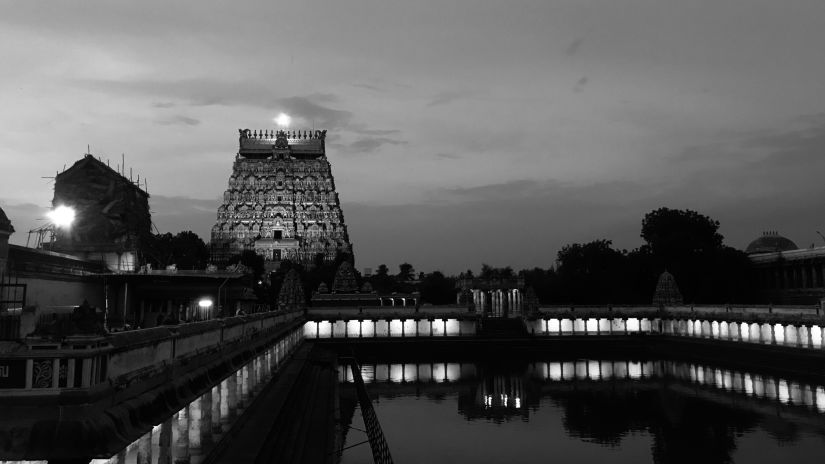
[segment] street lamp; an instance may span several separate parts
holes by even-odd
[[[203,297],[198,301],[198,305],[201,310],[202,314],[207,315],[202,319],[211,319],[211,309],[213,305],[213,300],[207,297]]]
[[[60,205],[48,213],[47,216],[56,227],[61,228],[70,228],[75,218],[75,210],[72,208],[64,205]]]

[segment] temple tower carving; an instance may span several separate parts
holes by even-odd
[[[306,264],[312,264],[317,256],[322,254],[324,261],[333,261],[338,252],[353,253],[331,170],[325,151],[325,131],[282,131],[241,129],[239,133],[239,149],[222,203],[217,212],[217,220],[211,231],[211,244],[212,260],[217,263],[225,263],[234,255],[251,250],[263,257],[268,269],[272,269],[280,261],[285,259]]]

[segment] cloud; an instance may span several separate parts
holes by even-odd
[[[352,143],[347,148],[348,151],[358,153],[370,153],[385,145],[404,145],[408,143],[405,141],[397,140],[386,137],[365,137],[359,139]]]
[[[565,50],[565,54],[568,56],[572,56],[576,54],[580,48],[584,40],[584,36],[571,42]]]
[[[156,121],[156,124],[163,125],[181,125],[194,126],[198,125],[202,122],[197,119],[181,115],[177,115],[167,118],[161,119]]]
[[[196,233],[207,243],[210,239],[211,229],[216,221],[217,209],[222,203],[221,199],[200,199],[181,196],[174,196],[152,195],[149,200],[152,214],[152,222],[160,233],[170,232],[175,233],[186,230],[190,230]]]
[[[453,160],[461,159],[463,157],[461,156],[456,154],[448,153],[437,153],[436,152],[435,157],[440,159]]]
[[[588,82],[588,78],[586,76],[581,78],[577,81],[577,82],[574,88],[574,92],[579,93],[583,91]]]
[[[426,107],[431,107],[449,104],[457,100],[465,98],[471,95],[469,92],[463,91],[449,91],[445,92],[442,92],[436,95],[427,103]]]
[[[32,230],[49,223],[46,214],[50,208],[50,205],[39,205],[31,203],[9,203],[2,201],[0,205],[4,211],[14,227],[15,231],[9,238],[10,243],[21,245],[25,245],[29,239],[28,231]],[[33,233],[29,245],[34,247],[36,238]]]
[[[167,108],[171,108],[177,105],[173,102],[156,102],[152,104],[152,107],[157,108],[163,108],[163,109]]]

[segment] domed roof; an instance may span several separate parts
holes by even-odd
[[[0,208],[0,231],[4,231],[9,233],[13,233],[14,229],[12,226],[10,221],[6,215],[2,208]]]
[[[760,237],[752,241],[745,250],[747,254],[767,253],[794,250],[798,249],[798,247],[794,242],[787,238],[780,235],[775,231],[767,231]]]

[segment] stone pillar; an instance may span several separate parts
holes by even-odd
[[[149,431],[140,437],[138,441],[137,448],[136,464],[152,464],[152,446],[151,442],[152,438],[152,428]]]
[[[161,425],[158,447],[159,449],[158,464],[172,464],[172,451],[171,447],[172,439],[172,422],[173,416],[164,421]]]
[[[190,463],[189,442],[189,431],[188,408],[184,407],[178,412],[177,417],[176,437],[174,449],[174,463]]]
[[[190,454],[201,455],[202,443],[202,436],[201,432],[203,423],[202,418],[202,398],[198,398],[188,405],[189,429],[189,444]]]
[[[227,377],[222,383],[222,415],[221,413],[222,425],[228,426],[234,421],[237,404],[237,376],[233,374]]]

